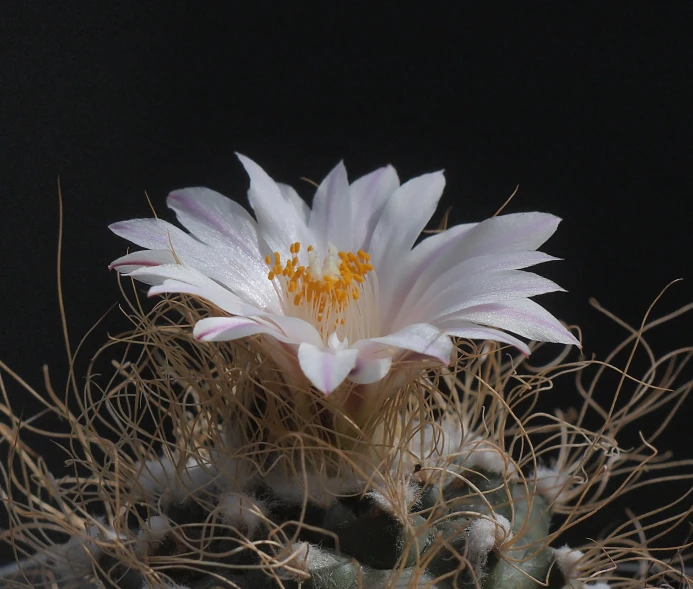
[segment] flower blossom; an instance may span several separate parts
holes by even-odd
[[[401,185],[393,166],[383,167],[350,183],[343,163],[338,164],[317,188],[311,209],[291,187],[274,181],[260,166],[244,156],[238,156],[250,178],[248,196],[255,218],[241,205],[205,187],[173,191],[166,201],[188,233],[161,219],[136,219],[112,224],[111,231],[144,249],[114,260],[110,268],[150,285],[149,295],[182,293],[204,298],[224,313],[197,321],[192,334],[200,341],[226,341],[260,335],[272,345],[284,348],[313,386],[327,395],[346,380],[365,385],[384,379],[396,362],[413,359],[449,364],[455,347],[451,337],[501,341],[529,354],[528,345],[514,335],[534,340],[578,344],[575,338],[557,319],[528,297],[563,289],[551,281],[522,269],[556,259],[536,250],[555,232],[560,218],[537,212],[502,215],[478,223],[460,224],[416,242],[435,211],[446,181],[442,172],[427,173]]]

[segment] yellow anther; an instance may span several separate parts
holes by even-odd
[[[329,251],[326,261],[317,260],[312,256],[310,268],[299,264],[300,242],[293,242],[289,248],[290,256],[283,260],[278,251],[265,257],[266,264],[271,267],[268,276],[269,280],[279,279],[277,286],[287,295],[292,294],[291,300],[295,306],[307,306],[306,310],[319,322],[325,320],[336,326],[345,324],[345,319],[342,315],[352,300],[358,300],[367,273],[373,270],[369,255],[361,249],[357,253]],[[312,253],[316,249],[311,244],[306,251]]]

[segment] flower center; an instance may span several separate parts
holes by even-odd
[[[267,278],[272,281],[281,289],[284,299],[295,307],[291,314],[310,320],[323,331],[346,323],[345,313],[350,303],[360,298],[367,275],[374,270],[369,254],[359,249],[357,253],[339,251],[331,243],[324,259],[319,258],[313,246],[308,246],[307,251],[308,264],[300,265],[299,259],[301,244],[297,242],[290,246],[290,256],[284,263],[278,251],[266,256],[265,261],[270,268]]]

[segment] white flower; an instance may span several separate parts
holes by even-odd
[[[201,341],[224,341],[264,334],[265,340],[289,350],[310,382],[323,393],[330,393],[346,379],[361,384],[374,383],[387,375],[394,360],[429,358],[432,362],[449,363],[454,346],[450,336],[506,342],[529,354],[528,346],[505,330],[529,339],[574,344],[578,342],[554,317],[528,297],[563,289],[551,281],[521,269],[557,258],[536,251],[555,231],[560,219],[545,213],[523,213],[500,216],[478,223],[459,225],[428,237],[414,245],[435,210],[445,184],[443,172],[425,174],[401,185],[393,167],[383,167],[349,184],[344,164],[338,164],[318,187],[311,210],[290,186],[276,183],[253,161],[238,155],[251,179],[248,195],[255,219],[240,205],[207,188],[192,188],[171,192],[167,202],[189,234],[160,219],[136,219],[111,225],[113,232],[145,249],[114,260],[110,267],[152,286],[148,294],[183,293],[203,297],[228,315],[202,319],[195,325],[194,336]]]

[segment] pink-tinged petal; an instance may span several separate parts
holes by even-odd
[[[580,346],[579,342],[556,318],[537,303],[528,299],[521,299],[503,302],[480,305],[466,309],[454,314],[452,318],[501,329],[509,331],[532,340],[576,345]]]
[[[148,296],[153,296],[166,293],[176,293],[187,294],[204,298],[226,312],[236,315],[253,315],[263,312],[257,306],[251,305],[216,282],[197,270],[177,264],[170,264],[154,267],[142,267],[131,272],[129,276],[147,284],[153,285],[149,291]]]
[[[310,208],[303,198],[298,194],[294,188],[289,185],[277,182],[277,185],[282,195],[286,201],[292,204],[307,227],[310,217]]]
[[[466,321],[453,319],[440,324],[448,335],[465,339],[480,340],[487,340],[496,341],[509,344],[521,351],[527,357],[530,353],[529,347],[525,343],[511,335],[493,328],[480,326]]]
[[[379,220],[387,201],[400,186],[399,178],[394,168],[388,165],[357,179],[350,185],[349,189],[352,206],[352,225],[354,249],[369,250],[373,232]]]
[[[435,278],[441,274],[437,272],[430,278],[431,268],[439,266],[438,261],[452,251],[456,251],[460,242],[464,237],[476,224],[472,224],[458,225],[447,230],[427,237],[412,250],[403,256],[387,284],[380,284],[381,310],[383,315],[382,324],[386,330],[391,331],[396,317],[405,305],[406,301],[417,301]],[[427,279],[423,279],[424,274],[427,274]]]
[[[346,378],[356,365],[359,350],[353,349],[338,350],[316,346],[308,343],[302,343],[298,350],[298,358],[300,366],[306,376],[315,387],[324,394],[328,394],[335,390]]]
[[[181,224],[200,240],[209,245],[222,248],[233,247],[245,251],[248,256],[260,259],[264,257],[260,252],[257,223],[248,212],[239,204],[215,191],[206,188],[194,187],[174,191],[169,194],[167,204],[176,214]]]
[[[264,333],[274,334],[271,328],[247,317],[214,317],[203,319],[197,322],[193,331],[193,336],[199,341],[217,342],[224,341],[230,341]]]
[[[320,346],[322,343],[322,338],[318,330],[311,323],[299,318],[277,314],[263,314],[255,319],[267,325],[275,327],[283,335],[276,338],[286,343],[293,343],[297,344],[305,342]]]
[[[171,224],[158,219],[135,219],[110,225],[111,230],[118,235],[142,247],[150,249],[172,251],[174,258],[182,264],[196,269],[218,282],[248,302],[258,306],[270,309],[277,309],[279,304],[276,292],[267,277],[267,268],[263,260],[248,256],[242,249],[220,249],[212,248],[194,239],[189,235]]]
[[[457,283],[422,302],[420,306],[413,309],[410,317],[410,321],[427,321],[434,322],[439,318],[477,305],[500,302],[534,296],[551,292],[564,291],[561,287],[552,281],[532,273],[519,270],[508,270],[481,274],[468,281]]]
[[[318,240],[315,244],[320,252],[326,252],[328,244],[332,243],[341,251],[352,251],[353,239],[351,228],[351,204],[347,174],[344,164],[340,162],[327,176],[318,187],[313,201],[309,227]]]
[[[320,335],[312,325],[300,319],[280,315],[262,314],[248,317],[213,317],[200,320],[196,325],[193,333],[196,338],[205,341],[227,341],[257,334],[266,334],[283,343],[294,345],[305,343],[323,345]],[[224,332],[226,327],[230,329],[229,333]]]
[[[464,260],[441,275],[432,274],[429,267],[422,272],[402,303],[398,314],[393,323],[393,328],[397,328],[401,325],[417,320],[428,320],[417,314],[417,309],[423,309],[427,301],[434,298],[439,294],[458,285],[467,284],[476,279],[482,274],[510,270],[516,270],[533,266],[542,263],[559,259],[542,252],[532,251],[512,251],[502,253],[486,255]]]
[[[275,182],[259,165],[241,154],[236,154],[250,177],[250,186],[248,192],[249,201],[257,219],[261,235],[271,250],[289,257],[289,249],[292,243],[312,244],[314,240],[301,215],[296,209],[293,203],[288,202]]]
[[[392,357],[378,358],[363,358],[359,356],[356,365],[353,370],[348,374],[348,379],[358,384],[370,384],[383,379],[388,373],[392,364]]]
[[[170,250],[141,250],[123,256],[115,260],[109,265],[109,269],[115,269],[121,273],[126,274],[143,267],[151,267],[168,264],[176,264],[175,258]]]
[[[534,212],[503,215],[484,220],[469,232],[456,253],[458,261],[469,258],[495,253],[528,250],[535,250],[545,243],[556,231],[561,219],[551,214]]]
[[[465,260],[486,255],[535,250],[547,240],[555,231],[560,221],[558,217],[549,214],[532,212],[512,214],[495,217],[479,223],[453,227],[440,234],[426,238],[412,250],[411,254],[402,258],[403,263],[398,265],[397,278],[393,280],[391,289],[384,292],[386,305],[391,309],[397,308],[401,305],[387,303],[390,297],[395,298],[401,293],[405,293],[410,303],[418,301],[422,297],[424,289],[449,270]],[[418,284],[414,288],[414,280]],[[390,315],[392,321],[394,316]]]
[[[205,247],[179,228],[163,220],[147,218],[117,222],[109,225],[109,229],[117,235],[143,248],[158,250],[170,250],[172,246],[178,255],[186,255],[189,250],[196,253]]]
[[[412,351],[422,355],[434,357],[446,364],[450,362],[453,346],[449,337],[435,326],[425,323],[411,324],[398,331],[385,336],[361,341],[354,345],[360,349],[367,350],[372,353],[374,344],[380,344],[380,346]]]
[[[386,284],[391,279],[398,262],[409,252],[435,211],[445,185],[443,172],[435,172],[412,179],[399,187],[387,202],[373,233],[370,250],[371,259],[381,283]]]

